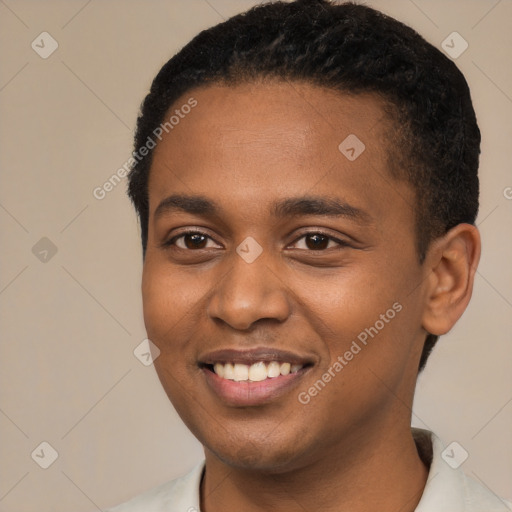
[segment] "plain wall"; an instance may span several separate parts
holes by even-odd
[[[141,252],[136,216],[125,194],[125,178],[100,201],[92,195],[129,159],[137,110],[155,74],[169,57],[198,32],[257,3],[253,0],[108,0],[76,1],[6,0],[0,3],[0,167],[0,214],[2,261],[0,276],[1,337],[0,372],[0,512],[86,512],[106,508],[187,471],[202,458],[202,448],[183,425],[165,395],[152,366],[145,367],[132,352],[145,337],[140,294]],[[457,440],[470,454],[462,469],[502,496],[512,498],[512,374],[511,370],[512,294],[512,199],[511,147],[512,133],[511,1],[376,0],[367,2],[413,27],[438,48],[450,33],[457,30],[470,45],[456,61],[469,82],[483,139],[481,161],[481,204],[478,222],[483,241],[483,251],[471,305],[451,333],[442,337],[418,383],[413,424],[434,430],[447,444]],[[48,469],[41,469],[30,455],[44,440],[54,447],[59,457]],[[45,30],[58,42],[58,50],[43,60],[30,45]],[[51,246],[42,237],[49,238],[58,251],[51,257]]]

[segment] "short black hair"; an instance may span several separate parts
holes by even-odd
[[[134,142],[135,152],[152,140],[155,129],[163,123],[169,110],[181,96],[195,88],[212,84],[233,85],[268,79],[308,83],[351,94],[372,93],[380,98],[391,127],[385,134],[389,142],[387,167],[394,178],[407,181],[415,190],[416,202],[414,206],[417,252],[421,264],[432,240],[461,223],[474,224],[478,212],[480,133],[466,80],[453,62],[410,27],[372,8],[352,2],[338,4],[327,0],[296,0],[291,2],[276,1],[258,5],[200,33],[161,68],[141,106]],[[140,218],[143,256],[147,247],[149,213],[148,182],[153,153],[152,146],[146,156],[133,161],[129,176],[128,193]],[[438,337],[428,333],[419,366],[421,372]]]

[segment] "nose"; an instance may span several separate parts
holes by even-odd
[[[280,323],[284,322],[289,315],[291,310],[288,298],[286,285],[273,268],[269,267],[263,255],[251,263],[244,261],[238,254],[234,253],[232,269],[225,275],[216,287],[208,302],[207,313],[210,318],[220,320],[237,330],[248,330],[256,322],[263,319],[274,320]]]

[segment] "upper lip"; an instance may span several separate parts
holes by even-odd
[[[236,363],[250,365],[260,361],[271,362],[269,361],[287,362],[291,364],[299,364],[304,366],[313,363],[313,359],[309,357],[300,356],[292,352],[268,347],[262,347],[248,350],[230,349],[222,349],[206,353],[199,357],[199,363],[205,365],[213,365],[216,363]]]

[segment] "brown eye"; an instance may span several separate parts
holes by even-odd
[[[180,249],[187,250],[198,250],[207,248],[208,241],[213,239],[207,235],[201,232],[189,231],[176,236],[164,244],[165,247],[170,247],[175,246]]]
[[[326,249],[329,243],[329,237],[319,234],[309,234],[305,236],[306,244],[309,249],[316,250]]]
[[[298,247],[296,248],[312,251],[322,251],[328,249],[334,248],[338,245],[338,248],[343,248],[348,246],[349,244],[343,241],[326,234],[319,232],[312,232],[304,234],[293,243],[297,246],[302,241],[302,247]]]
[[[207,238],[206,236],[198,233],[194,234],[187,234],[183,236],[184,244],[186,248],[191,249],[204,248],[205,242]]]

